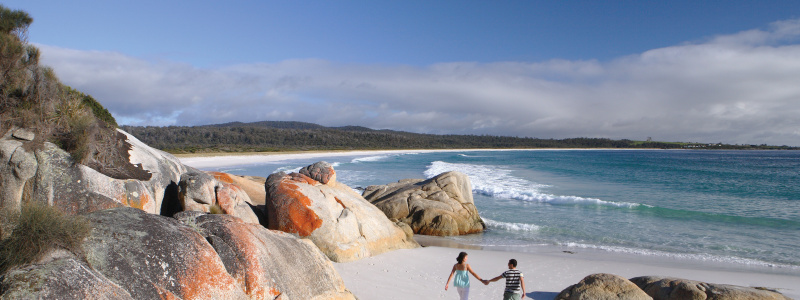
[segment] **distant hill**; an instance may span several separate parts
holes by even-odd
[[[290,129],[323,129],[327,127],[312,123],[292,121],[261,121],[259,122],[244,123],[242,122],[233,122],[220,124],[208,125],[203,125],[210,127],[260,127],[267,128]]]
[[[145,127],[123,126],[122,129],[132,134],[150,146],[174,153],[221,152],[256,152],[312,150],[429,149],[467,149],[532,148],[621,148],[678,149],[682,148],[697,149],[797,149],[784,146],[750,145],[735,145],[619,140],[599,138],[540,139],[536,138],[481,135],[446,135],[424,134],[387,130],[377,130],[359,126],[326,127],[315,123],[283,121],[263,121],[249,123],[235,122],[220,124],[189,127],[180,126],[158,127]]]

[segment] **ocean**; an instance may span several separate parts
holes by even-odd
[[[323,157],[224,167],[209,169],[243,175],[267,176],[278,171],[290,172],[322,159],[333,164],[339,181],[353,188],[389,183],[408,178],[429,178],[446,171],[457,171],[467,174],[471,180],[475,204],[487,226],[485,233],[447,238],[459,243],[493,249],[516,251],[589,251],[614,254],[633,259],[679,260],[684,263],[716,263],[762,271],[800,275],[800,151],[634,150],[499,150],[495,151],[459,151],[351,156]]]

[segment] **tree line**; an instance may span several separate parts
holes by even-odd
[[[424,134],[387,130],[373,130],[368,128],[355,126],[337,127],[326,127],[310,123],[269,121],[253,123],[232,123],[191,127],[181,126],[153,127],[123,126],[122,128],[150,146],[173,153],[236,152],[302,151],[307,150],[375,150],[398,149],[468,149],[527,148],[629,148],[672,149],[686,148],[691,145],[695,148],[711,147],[703,144],[675,143],[648,141],[616,140],[604,138],[541,139],[537,138],[484,135],[446,135]],[[752,149],[752,146],[724,145],[720,144],[713,149]],[[758,148],[767,148],[770,146],[754,146]]]

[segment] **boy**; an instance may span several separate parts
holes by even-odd
[[[499,280],[501,278],[506,278],[506,286],[505,291],[503,297],[504,300],[519,300],[525,297],[525,287],[524,282],[523,275],[520,271],[516,269],[517,265],[517,261],[514,259],[509,259],[508,266],[509,270],[505,271],[500,275],[484,282],[486,284]]]

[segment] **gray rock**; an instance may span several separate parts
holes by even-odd
[[[331,164],[321,161],[305,167],[301,169],[298,173],[305,175],[323,184],[327,184],[331,181],[336,181],[336,174]]]
[[[13,269],[0,278],[0,298],[6,299],[133,299],[129,293],[100,273],[90,268],[83,262],[67,251],[52,251],[49,256],[36,263]]]
[[[715,300],[755,300],[759,299],[768,300],[785,300],[789,298],[776,291],[764,288],[758,288],[744,287],[732,285],[707,283],[698,281],[676,278],[653,276],[645,276],[629,279],[635,284],[656,300],[676,300],[680,299]]]
[[[558,294],[554,300],[648,300],[652,298],[633,283],[626,279],[616,275],[610,274],[601,273],[589,275],[576,284],[568,287]]]
[[[37,167],[37,162],[34,153],[25,150],[22,142],[13,139],[9,139],[8,135],[0,140],[0,209],[7,208],[14,210],[19,210],[25,187],[31,178],[35,175]]]
[[[367,187],[362,194],[367,200],[382,210],[389,219],[396,219],[409,225],[414,233],[428,235],[447,236],[468,234],[482,232],[486,227],[479,215],[474,203],[469,178],[461,172],[446,172],[427,180],[419,179],[406,179],[389,185],[376,185]]]
[[[236,216],[249,223],[259,224],[258,218],[249,205],[250,199],[246,192],[237,186],[229,183],[221,182],[212,175],[195,169],[189,169],[189,171],[181,176],[179,187],[179,201],[184,211],[195,211],[210,212],[212,206],[216,205],[220,208],[222,213]]]
[[[227,273],[226,268],[213,248],[197,230],[181,223],[175,219],[146,213],[138,209],[123,207],[95,212],[86,215],[94,228],[83,248],[90,266],[130,293],[134,299],[158,299],[163,297],[182,299],[243,299],[248,298],[233,277]]]
[[[35,133],[29,130],[21,128],[14,130],[12,136],[15,138],[22,140],[29,141],[33,141],[35,137]]]
[[[53,205],[70,214],[84,213],[121,206],[135,207],[151,213],[160,213],[168,186],[177,184],[181,174],[186,172],[186,168],[173,156],[158,150],[152,149],[126,133],[119,131],[131,146],[129,152],[130,164],[126,168],[138,171],[141,178],[125,179],[112,178],[84,165],[76,164],[70,155],[53,144],[47,142],[38,146],[28,146],[31,141],[15,138],[15,136],[27,137],[23,129],[11,130],[0,139],[0,174],[2,178],[0,209],[6,207],[18,209],[24,195],[31,201]]]

